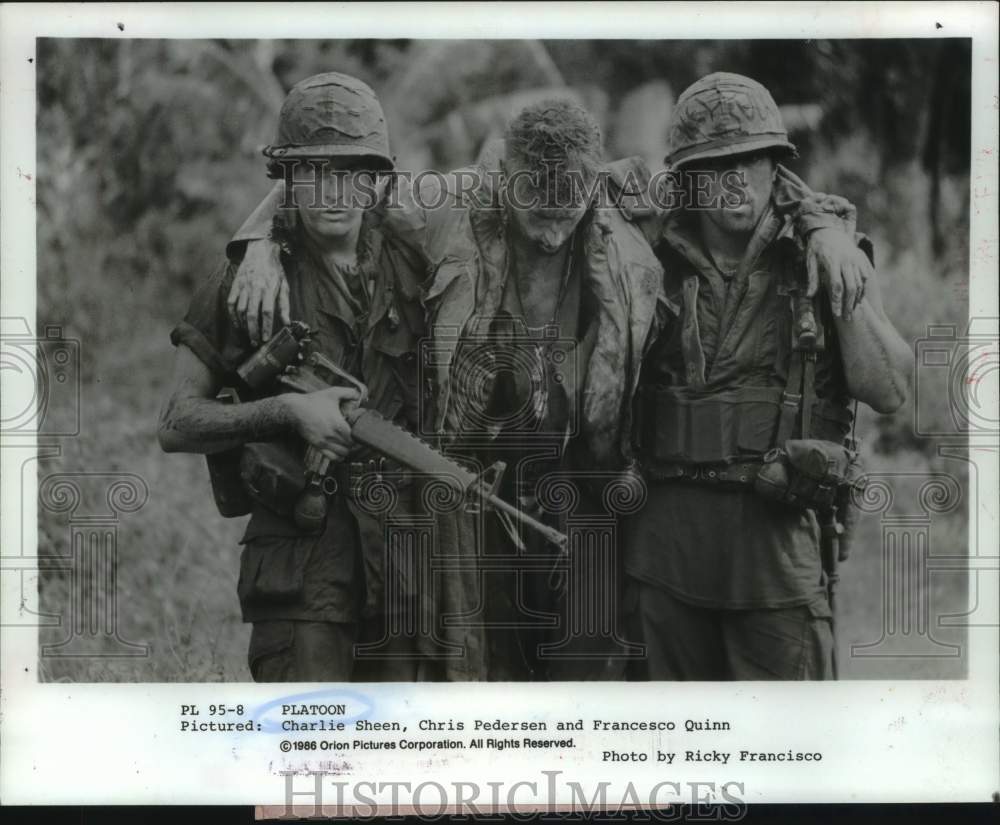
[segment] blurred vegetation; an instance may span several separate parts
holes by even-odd
[[[167,335],[243,218],[269,188],[259,149],[271,139],[276,114],[287,88],[307,75],[335,69],[368,81],[382,97],[401,169],[448,168],[469,162],[517,108],[538,95],[571,94],[588,105],[604,125],[608,157],[637,153],[658,164],[673,96],[701,75],[720,69],[748,74],[771,88],[801,153],[793,168],[816,189],[846,195],[859,208],[859,227],[874,238],[887,310],[907,341],[918,341],[931,323],[966,326],[968,289],[970,47],[966,40],[877,41],[228,41],[223,40],[38,40],[37,192],[38,326],[61,325],[66,336],[79,339],[83,353],[82,436],[64,443],[60,457],[43,461],[40,471],[116,470],[140,473],[151,487],[150,501],[140,512],[123,517],[119,531],[119,610],[123,637],[153,646],[148,660],[41,660],[43,679],[168,680],[249,679],[244,660],[248,630],[240,623],[235,589],[242,524],[217,517],[201,457],[161,455],[154,428],[173,358]],[[864,410],[858,426],[872,469],[913,475],[938,470],[966,479],[962,463],[938,458],[936,440],[915,434],[913,401],[898,415],[882,418]],[[881,528],[876,516],[863,519],[854,558],[843,570],[841,644],[875,641],[880,635]],[[962,659],[845,661],[845,676],[959,676],[965,671]],[[919,376],[922,421],[953,430],[947,370]],[[960,554],[967,548],[964,503],[959,511],[935,518],[933,552]],[[931,577],[935,611],[962,612],[966,598],[964,576]],[[67,521],[43,511],[40,520],[40,553],[66,554]],[[69,577],[48,574],[41,580],[42,610],[64,612]],[[60,630],[44,630],[43,641],[57,640]]]

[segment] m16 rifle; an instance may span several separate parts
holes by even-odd
[[[251,389],[260,390],[275,381],[291,391],[302,393],[318,392],[340,384],[355,387],[361,395],[360,401],[344,404],[342,411],[356,442],[418,474],[436,478],[467,499],[473,499],[494,510],[517,545],[523,546],[518,534],[517,524],[533,530],[563,550],[568,542],[565,535],[511,505],[496,494],[505,466],[503,462],[497,462],[481,473],[475,473],[365,405],[369,391],[363,383],[319,352],[303,355],[303,349],[309,338],[309,327],[299,322],[293,322],[256,351],[237,371],[240,377]],[[295,503],[294,516],[297,525],[304,530],[315,531],[323,525],[330,491],[329,476],[332,462],[318,449],[309,444],[305,454],[305,487]]]

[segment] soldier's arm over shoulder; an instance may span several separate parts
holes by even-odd
[[[227,257],[231,260],[238,260],[242,258],[249,243],[268,239],[274,218],[278,213],[284,190],[284,185],[283,181],[277,181],[265,197],[254,209],[235,233],[227,244],[226,251]]]
[[[840,196],[817,192],[811,189],[804,181],[783,165],[778,164],[776,173],[772,199],[775,208],[780,214],[790,216],[793,220],[796,233],[800,238],[806,238],[813,230],[830,228],[844,231],[853,235],[856,221],[856,208],[851,202]]]
[[[660,235],[663,221],[667,213],[664,207],[665,200],[658,197],[654,189],[657,182],[645,161],[640,156],[632,156],[606,163],[605,170],[607,177],[606,183],[609,205],[616,206],[626,219],[637,225],[651,246],[656,243]]]
[[[458,291],[474,291],[478,268],[478,249],[471,224],[470,207],[461,194],[464,188],[471,197],[480,197],[475,183],[481,180],[482,169],[474,167],[453,171],[447,175],[428,173],[421,177],[419,188],[414,191],[414,198],[424,217],[423,225],[422,246],[426,267],[426,278],[423,284],[423,301],[431,324],[436,320],[446,295],[453,295]]]
[[[851,320],[856,306],[864,294],[866,282],[872,271],[872,266],[861,247],[860,237],[856,232],[856,207],[844,198],[813,191],[804,182],[788,169],[778,165],[772,199],[775,208],[778,212],[791,218],[796,236],[804,244],[809,278],[808,294],[813,295],[823,286],[829,296],[834,317]]]
[[[230,321],[248,333],[254,346],[269,339],[276,319],[281,325],[291,322],[288,288],[280,260],[280,247],[271,236],[271,230],[284,196],[284,183],[279,181],[245,221],[227,245],[227,258],[238,266],[227,300]]]

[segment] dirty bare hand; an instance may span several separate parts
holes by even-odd
[[[872,264],[862,250],[858,248],[852,235],[835,228],[821,228],[810,233],[807,242],[806,260],[808,276],[807,296],[813,297],[822,285],[829,297],[834,317],[849,321],[865,294],[866,283],[873,274]]]
[[[298,432],[307,442],[317,448],[331,461],[340,462],[347,458],[354,446],[351,428],[344,415],[344,410],[360,402],[360,395],[356,389],[344,387],[332,387],[318,392],[302,394],[287,394],[280,396],[291,413]]]
[[[274,327],[274,315],[277,308],[279,326],[291,323],[288,285],[283,272],[280,259],[280,247],[269,240],[263,239],[248,242],[246,252],[233,281],[227,301],[230,317],[234,325],[247,331],[252,345],[256,347],[270,339]]]

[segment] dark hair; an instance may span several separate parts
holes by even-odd
[[[593,117],[588,111],[573,101],[562,99],[540,101],[526,107],[509,122],[505,136],[505,154],[508,161],[539,175],[538,188],[546,192],[551,204],[562,204],[575,197],[580,188],[567,172],[571,169],[581,169],[587,177],[596,175],[602,164],[602,138],[600,129]]]
[[[544,164],[562,161],[572,165],[578,163],[589,171],[596,171],[602,160],[602,139],[599,126],[588,111],[571,100],[556,99],[543,101],[527,106],[509,122],[505,136],[505,150],[508,157],[530,168],[541,168]]]

